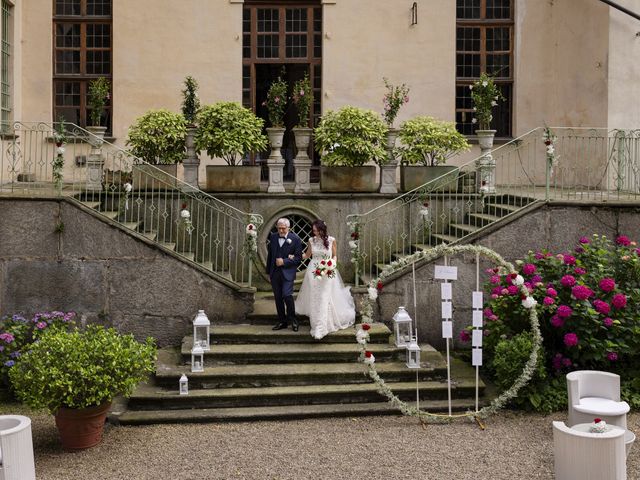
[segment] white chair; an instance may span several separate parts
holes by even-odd
[[[576,431],[568,427],[562,422],[553,421],[554,458],[555,480],[627,480],[626,459],[624,439],[624,430],[616,429],[603,433],[592,433]]]
[[[627,428],[627,414],[631,407],[625,402],[620,400],[620,377],[613,373],[598,371],[574,371],[566,375],[568,395],[568,423],[570,427],[580,423],[591,423],[597,416],[609,424]]]
[[[35,480],[35,469],[31,429],[31,421],[27,416],[13,415],[0,415],[0,480]]]

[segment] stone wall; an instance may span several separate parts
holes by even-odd
[[[231,323],[243,320],[253,307],[253,295],[249,292],[242,292],[219,282],[212,276],[154,247],[152,243],[124,232],[118,227],[102,220],[66,201],[46,200],[0,199],[0,315],[20,312],[31,314],[38,311],[53,310],[76,311],[88,321],[117,327],[120,331],[133,333],[138,338],[154,336],[159,345],[177,345],[191,329],[191,322],[198,309],[204,309],[213,323]]]
[[[510,262],[522,258],[531,250],[540,250],[546,248],[555,253],[572,251],[580,236],[596,233],[613,238],[617,235],[624,234],[635,240],[640,240],[640,208],[629,206],[586,206],[550,204],[523,216],[473,243],[493,249]],[[444,348],[444,342],[441,336],[440,280],[433,280],[434,264],[443,264],[443,258],[420,266],[416,270],[417,310],[413,309],[413,281],[410,273],[388,283],[374,306],[375,317],[391,326],[392,316],[400,305],[406,306],[412,318],[417,317],[420,341],[432,344],[435,348]],[[471,291],[476,289],[476,278],[475,255],[451,257],[449,264],[458,266],[458,280],[453,282],[454,338],[458,338],[459,331],[471,323]],[[482,261],[480,269],[480,284],[487,278],[484,269],[493,266],[490,262]],[[359,303],[365,293],[356,294]]]

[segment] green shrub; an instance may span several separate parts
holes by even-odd
[[[387,128],[378,114],[372,111],[350,106],[346,106],[337,111],[329,111],[323,116],[319,126],[315,130],[315,141],[318,149],[325,152],[322,157],[322,163],[331,166],[362,166],[370,161],[374,161],[382,166],[388,160],[385,147]]]
[[[262,131],[264,124],[263,120],[257,117],[254,113],[235,102],[220,102],[203,107],[196,117],[198,128],[195,138],[195,142],[197,150],[206,150],[209,156],[223,158],[229,166],[239,165],[244,155],[264,150],[268,147],[269,143]]]
[[[18,397],[23,402],[33,408],[47,408],[54,414],[60,407],[83,408],[99,405],[106,401],[110,401],[117,395],[129,396],[137,384],[154,370],[155,348],[153,340],[149,337],[145,343],[139,343],[130,335],[121,335],[113,329],[106,329],[101,326],[92,325],[83,330],[76,329],[70,332],[55,330],[44,333],[37,343],[32,344],[30,350],[22,355],[11,370],[9,375]]]
[[[270,86],[264,105],[267,107],[269,119],[273,128],[283,128],[283,120],[287,105],[287,91],[288,87],[286,81],[279,76]]]
[[[308,127],[309,123],[309,118],[311,107],[313,100],[313,90],[312,92],[309,76],[305,72],[305,76],[294,84],[292,95],[292,100],[297,109],[298,118],[297,127],[302,128]]]
[[[185,156],[186,148],[186,130],[187,122],[181,114],[162,109],[149,111],[137,120],[129,129],[126,145],[130,147],[133,154],[151,164],[172,164],[182,162]]]
[[[101,119],[107,104],[110,98],[110,83],[108,79],[104,77],[100,77],[100,78],[90,81],[88,91],[88,105],[90,112],[91,126],[101,126]]]
[[[182,91],[182,113],[187,122],[191,125],[194,124],[196,116],[200,108],[200,103],[197,92],[198,88],[198,83],[192,76],[186,76],[184,83],[185,88]]]
[[[450,157],[463,151],[469,150],[470,146],[465,137],[456,130],[454,122],[441,121],[427,116],[419,116],[405,122],[400,127],[399,138],[402,144],[397,150],[403,162],[407,164],[421,164],[427,166],[433,166],[444,163]]]
[[[475,116],[472,120],[472,123],[477,123],[480,130],[488,130],[493,117],[492,112],[493,108],[498,105],[498,101],[504,100],[504,97],[494,82],[493,78],[486,73],[483,72],[480,77],[471,87],[471,95],[474,106]]]

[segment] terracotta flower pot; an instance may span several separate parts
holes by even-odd
[[[105,402],[97,406],[80,409],[74,409],[63,407],[59,409],[55,415],[55,420],[60,436],[63,447],[70,450],[86,449],[94,446],[101,442],[106,417],[112,402]]]

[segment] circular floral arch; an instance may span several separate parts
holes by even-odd
[[[451,246],[441,245],[431,249],[418,252],[393,262],[384,269],[378,277],[370,281],[368,290],[369,294],[364,297],[362,308],[362,323],[356,333],[356,338],[361,347],[361,353],[360,357],[368,367],[368,374],[377,385],[380,393],[386,396],[391,404],[396,407],[405,415],[418,417],[423,420],[429,420],[433,422],[447,422],[457,417],[476,418],[484,418],[496,412],[505,406],[507,402],[517,396],[519,390],[528,383],[534,374],[542,341],[536,307],[537,303],[512,265],[496,252],[483,246],[469,245]],[[386,279],[398,271],[417,261],[427,262],[446,255],[450,256],[465,253],[478,254],[493,261],[500,269],[513,276],[513,284],[519,287],[523,307],[529,309],[529,316],[533,345],[530,356],[523,368],[522,372],[509,389],[503,392],[489,404],[476,412],[452,415],[436,414],[423,411],[409,405],[394,394],[391,389],[379,375],[367,349],[368,334],[361,326],[372,321],[373,308],[372,303],[377,297],[378,292]]]

